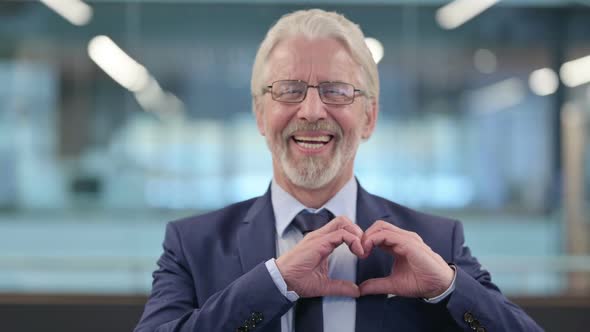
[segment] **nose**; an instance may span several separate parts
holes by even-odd
[[[327,111],[325,105],[321,100],[318,93],[317,88],[308,88],[306,99],[300,103],[299,109],[297,113],[298,118],[306,120],[310,122],[315,122],[319,120],[327,118]]]

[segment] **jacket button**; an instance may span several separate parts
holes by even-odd
[[[470,323],[474,321],[474,317],[473,316],[470,312],[466,312],[463,317],[465,322]]]
[[[264,315],[260,312],[253,312],[251,316],[256,323],[259,323],[263,321],[264,319]]]
[[[473,321],[469,323],[470,328],[475,331],[480,327],[480,324],[478,320],[474,319]]]
[[[254,319],[253,317],[248,320],[247,325],[251,328],[252,328],[256,327],[256,323],[258,323],[255,318]]]
[[[244,321],[242,325],[246,330],[246,332],[255,327],[251,325],[253,324],[252,323],[250,319],[249,321],[248,319]]]

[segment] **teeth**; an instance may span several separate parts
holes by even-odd
[[[312,137],[298,136],[294,136],[294,139],[298,141],[315,142],[319,142],[326,143],[330,140],[330,136],[326,136],[328,135],[324,136],[316,136]]]
[[[324,143],[313,143],[297,142],[296,140],[296,144],[297,144],[302,147],[306,149],[318,149],[324,146]]]

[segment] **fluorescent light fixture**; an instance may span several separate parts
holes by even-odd
[[[531,90],[536,94],[540,96],[544,96],[552,94],[556,92],[559,86],[559,80],[556,72],[549,68],[544,68],[533,71],[530,75],[529,78],[529,85]]]
[[[143,89],[135,92],[135,96],[138,102],[144,110],[149,111],[156,110],[161,103],[165,96],[164,93],[159,84],[154,78],[150,76],[148,84],[145,85]]]
[[[147,84],[140,90],[134,93],[136,100],[145,111],[155,113],[161,116],[167,116],[168,118],[172,115],[180,115],[184,113],[185,109],[184,103],[173,94],[162,89],[156,79],[150,76]]]
[[[374,38],[368,37],[369,38],[365,38],[365,42],[371,53],[374,60],[377,65],[383,57],[384,53],[384,48],[381,42],[378,40]]]
[[[486,112],[500,111],[501,110],[518,105],[526,97],[526,91],[524,83],[519,78],[510,78],[476,90],[469,92],[469,97],[479,110]]]
[[[574,87],[590,82],[590,55],[584,57],[564,63],[560,69],[560,75],[563,82],[566,86],[570,87]]]
[[[448,30],[456,28],[465,23],[476,16],[495,4],[501,0],[456,0],[438,9],[436,13],[436,20],[441,27]]]
[[[48,7],[53,10],[71,23],[78,26],[82,26],[87,24],[91,20],[93,13],[92,8],[87,4],[80,0],[39,0],[43,3]]]
[[[93,38],[88,45],[88,53],[90,57],[95,63],[118,83],[132,92],[136,92],[142,90],[150,81],[150,76],[146,68],[134,60],[120,48],[107,36],[102,35]]]
[[[495,54],[489,50],[485,49],[478,49],[474,55],[474,67],[482,73],[486,74],[490,74],[496,71],[497,65],[497,59]]]

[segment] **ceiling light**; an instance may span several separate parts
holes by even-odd
[[[382,44],[378,39],[372,38],[368,37],[370,38],[365,38],[365,42],[371,53],[374,60],[377,65],[383,57],[384,53],[384,48]]]
[[[474,55],[474,67],[482,73],[486,74],[490,74],[496,71],[497,65],[497,59],[495,54],[489,50],[485,49],[478,49]]]
[[[578,59],[567,62],[562,65],[560,69],[560,75],[563,83],[569,87],[574,87],[590,82],[590,55]]]
[[[78,26],[82,26],[88,24],[92,17],[93,11],[91,7],[87,4],[80,0],[39,0],[43,3],[48,7],[53,10],[71,23]]]
[[[96,36],[88,43],[88,53],[90,57],[95,63],[118,83],[132,92],[136,92],[142,90],[150,81],[150,76],[146,68],[137,62],[128,55],[120,48],[107,36]]]
[[[556,92],[559,86],[559,80],[556,72],[549,68],[544,68],[533,71],[530,75],[529,78],[529,85],[531,90],[536,94],[540,96],[544,96],[552,94]]]
[[[458,27],[481,13],[501,0],[456,0],[436,10],[436,20],[441,27],[445,29],[453,29]]]

